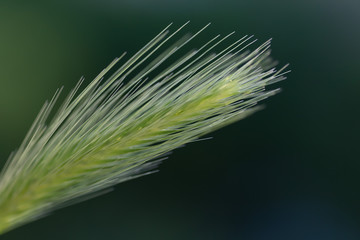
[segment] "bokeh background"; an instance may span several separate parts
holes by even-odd
[[[209,22],[213,23],[199,38],[204,41],[218,33],[224,35],[235,30],[238,38],[246,34],[254,34],[261,42],[273,37],[273,57],[283,65],[289,62],[292,72],[286,81],[277,84],[283,91],[265,102],[266,109],[244,120],[211,134],[214,139],[190,144],[176,151],[161,165],[158,173],[118,185],[113,192],[79,204],[59,210],[47,217],[17,229],[0,237],[5,240],[26,239],[182,239],[220,239],[277,240],[288,239],[325,240],[340,239],[345,240],[360,239],[360,153],[359,149],[360,33],[360,2],[356,0],[304,0],[300,1],[278,0],[172,0],[144,0],[12,1],[0,0],[0,167],[4,164],[10,152],[18,146],[44,101],[50,98],[58,87],[63,85],[68,92],[83,74],[89,81],[111,61],[125,51],[132,55],[170,22],[174,22],[174,28],[191,19],[191,23],[183,32],[194,32]]]

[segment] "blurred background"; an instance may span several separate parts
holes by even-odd
[[[275,0],[200,0],[196,1],[184,0],[142,0],[12,1],[0,0],[0,167],[4,164],[10,152],[18,147],[43,103],[52,96],[57,88],[64,85],[66,93],[73,87],[81,76],[85,76],[88,82],[116,57],[125,51],[131,56],[170,22],[174,22],[174,29],[191,19],[184,32],[195,32],[209,22],[213,24],[198,38],[203,42],[219,33],[223,35],[236,31],[234,40],[246,34],[253,35],[262,42],[273,37],[272,56],[282,64],[290,63],[291,72],[287,80],[272,86],[283,88],[281,93],[265,101],[266,108],[251,117],[211,134],[214,139],[190,144],[176,151],[159,167],[161,172],[118,185],[111,193],[59,210],[47,217],[19,228],[0,237],[5,240],[26,239],[191,239],[242,239],[257,240],[308,239],[345,240],[360,239],[360,189],[359,132],[360,114],[359,103],[360,79],[358,74],[360,67],[360,0],[310,0],[295,1]]]

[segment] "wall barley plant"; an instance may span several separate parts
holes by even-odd
[[[265,91],[265,86],[285,78],[282,71],[276,71],[273,63],[269,58],[269,40],[251,52],[245,49],[254,42],[246,36],[236,41],[216,54],[211,52],[232,34],[221,38],[217,36],[206,43],[200,48],[186,54],[171,64],[167,64],[169,58],[201,32],[204,28],[194,35],[181,38],[166,49],[162,50],[186,24],[173,33],[168,32],[170,25],[114,72],[114,67],[123,56],[115,60],[94,79],[82,92],[78,93],[81,81],[74,88],[49,122],[48,117],[61,91],[57,92],[51,101],[45,103],[25,139],[17,151],[12,153],[2,171],[0,178],[0,234],[40,217],[54,209],[95,194],[113,185],[148,173],[157,166],[165,154],[208,133],[245,117],[255,111],[257,102],[275,94],[277,90]]]

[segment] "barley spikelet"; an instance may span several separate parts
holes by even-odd
[[[25,139],[17,151],[12,153],[0,176],[0,234],[40,217],[51,210],[109,188],[113,185],[150,172],[154,169],[165,154],[210,132],[245,117],[254,111],[256,103],[274,94],[277,90],[265,91],[265,86],[283,79],[283,74],[273,68],[273,63],[269,58],[269,40],[251,52],[245,49],[254,42],[246,36],[236,41],[216,54],[211,52],[232,34],[222,37],[217,36],[206,43],[199,49],[189,52],[173,63],[167,64],[169,58],[201,32],[182,38],[166,49],[162,50],[184,26],[170,34],[169,26],[114,72],[114,67],[123,56],[115,60],[105,69],[81,92],[77,94],[82,79],[64,101],[51,121],[47,120],[61,89],[55,95],[51,101],[45,103]]]

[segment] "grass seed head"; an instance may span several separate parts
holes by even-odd
[[[0,176],[0,234],[35,219],[52,210],[96,194],[113,185],[151,172],[168,152],[194,140],[205,134],[245,117],[256,110],[255,105],[260,101],[274,94],[277,90],[265,91],[266,86],[277,81],[284,79],[282,70],[277,71],[269,57],[270,40],[251,51],[247,51],[248,46],[253,43],[252,38],[246,36],[225,47],[217,54],[211,53],[233,34],[224,37],[216,36],[198,49],[185,54],[172,64],[168,64],[170,58],[182,48],[189,44],[193,38],[200,34],[205,28],[193,35],[181,38],[165,50],[161,50],[179,33],[183,26],[171,34],[168,26],[138,52],[110,75],[115,66],[124,56],[116,59],[106,68],[82,91],[78,93],[82,80],[75,86],[50,122],[48,117],[62,89],[58,90],[52,100],[45,103],[26,137],[18,150],[11,155]]]

